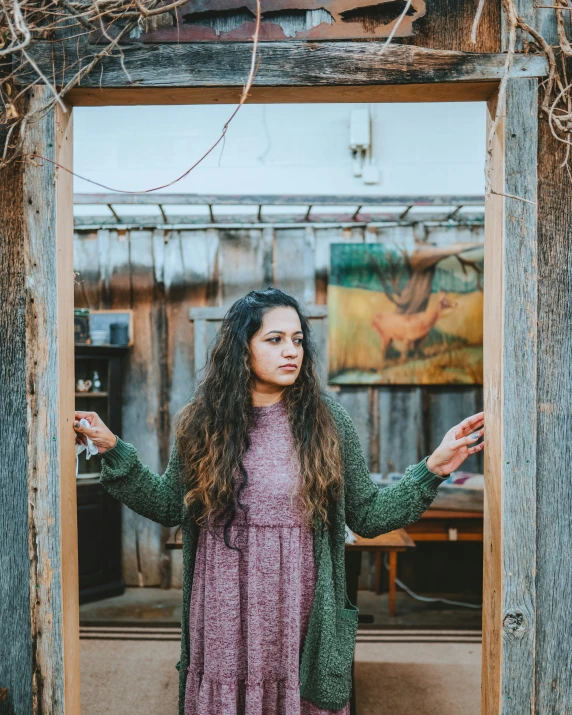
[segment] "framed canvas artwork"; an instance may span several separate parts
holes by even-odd
[[[332,244],[330,282],[328,289],[328,382],[335,384],[482,384],[483,364],[483,286],[484,246],[479,243],[458,243],[445,246],[423,245],[410,249],[382,244]]]

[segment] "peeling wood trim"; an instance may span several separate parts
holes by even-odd
[[[254,87],[313,87],[327,85],[331,87],[333,78],[338,86],[479,82],[498,82],[502,78],[506,58],[504,54],[469,53],[428,49],[405,45],[392,45],[381,55],[379,42],[267,42],[259,47],[259,64]],[[82,79],[82,88],[166,88],[197,87],[212,88],[218,86],[243,88],[245,70],[251,62],[251,43],[150,44],[123,47],[123,57],[110,56],[100,62],[98,71],[91,73]],[[40,69],[60,88],[76,74],[78,62],[85,66],[100,49],[86,43],[36,43],[30,52]],[[541,55],[516,55],[510,68],[511,77],[545,77],[547,70],[546,60]],[[28,84],[37,78],[27,62],[15,67],[15,84]]]

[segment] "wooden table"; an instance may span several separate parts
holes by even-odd
[[[348,595],[353,604],[357,603],[357,587],[358,579],[361,568],[361,551],[373,551],[376,555],[376,593],[381,593],[380,585],[381,581],[381,567],[384,553],[389,553],[389,615],[394,617],[396,609],[396,585],[395,581],[397,573],[397,553],[402,552],[415,547],[415,543],[404,529],[398,529],[371,539],[356,536],[356,542],[352,544],[346,543],[346,572]],[[359,552],[358,558],[353,560],[351,553]]]
[[[363,538],[355,535],[356,542],[352,544],[346,543],[346,580],[349,598],[352,603],[357,603],[358,578],[361,568],[361,551],[374,551],[376,555],[376,567],[378,562],[381,570],[382,554],[389,553],[389,612],[390,616],[395,616],[396,594],[396,586],[395,582],[397,566],[397,553],[415,547],[415,543],[403,528],[380,535],[372,539]],[[165,545],[167,549],[182,549],[182,531],[178,529],[175,536],[171,535]]]

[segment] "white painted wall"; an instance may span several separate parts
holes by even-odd
[[[298,193],[383,195],[432,193],[479,194],[484,193],[485,103],[371,104],[373,120],[373,153],[380,170],[380,184],[368,185],[353,176],[349,139],[350,113],[354,108],[366,105],[340,104],[245,105],[238,113],[229,128],[224,145],[220,144],[208,158],[187,177],[167,190],[173,192],[222,193]],[[233,106],[190,106],[78,108],[74,110],[75,141],[75,171],[93,180],[124,190],[144,190],[171,181],[190,167],[217,139],[225,122],[233,111]],[[99,188],[76,178],[75,192],[99,192]]]

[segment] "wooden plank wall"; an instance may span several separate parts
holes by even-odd
[[[189,319],[189,307],[226,306],[252,289],[275,285],[294,294],[305,304],[326,305],[330,244],[340,242],[397,242],[413,246],[416,238],[440,244],[462,241],[483,242],[483,227],[388,227],[324,228],[309,226],[276,228],[265,226],[252,229],[130,230],[75,231],[76,307],[134,309],[134,345],[126,365],[123,399],[123,438],[137,447],[142,460],[158,473],[165,469],[172,440],[171,423],[176,412],[192,397],[196,373],[203,366],[195,365],[195,326]],[[483,408],[481,387],[345,387],[334,393],[354,418],[372,471],[402,470],[435,448],[447,429],[465,416]],[[124,573],[127,585],[180,585],[180,554],[166,555],[162,547],[166,530],[124,508],[123,543]],[[313,321],[325,373],[327,349],[327,319]],[[467,463],[467,469],[482,472],[481,456]]]
[[[49,159],[40,165],[14,163],[3,170],[0,185],[0,298],[2,306],[0,313],[0,443],[3,451],[0,468],[0,685],[4,692],[0,708],[1,715],[79,713],[79,637],[75,462],[73,434],[73,383],[68,379],[73,363],[73,320],[71,310],[73,275],[72,255],[73,215],[71,174],[55,179],[55,165],[72,168],[72,112],[56,109],[44,112],[26,131],[21,149],[27,153],[34,151]],[[49,100],[49,89],[37,85],[21,100],[20,109],[39,114]]]

